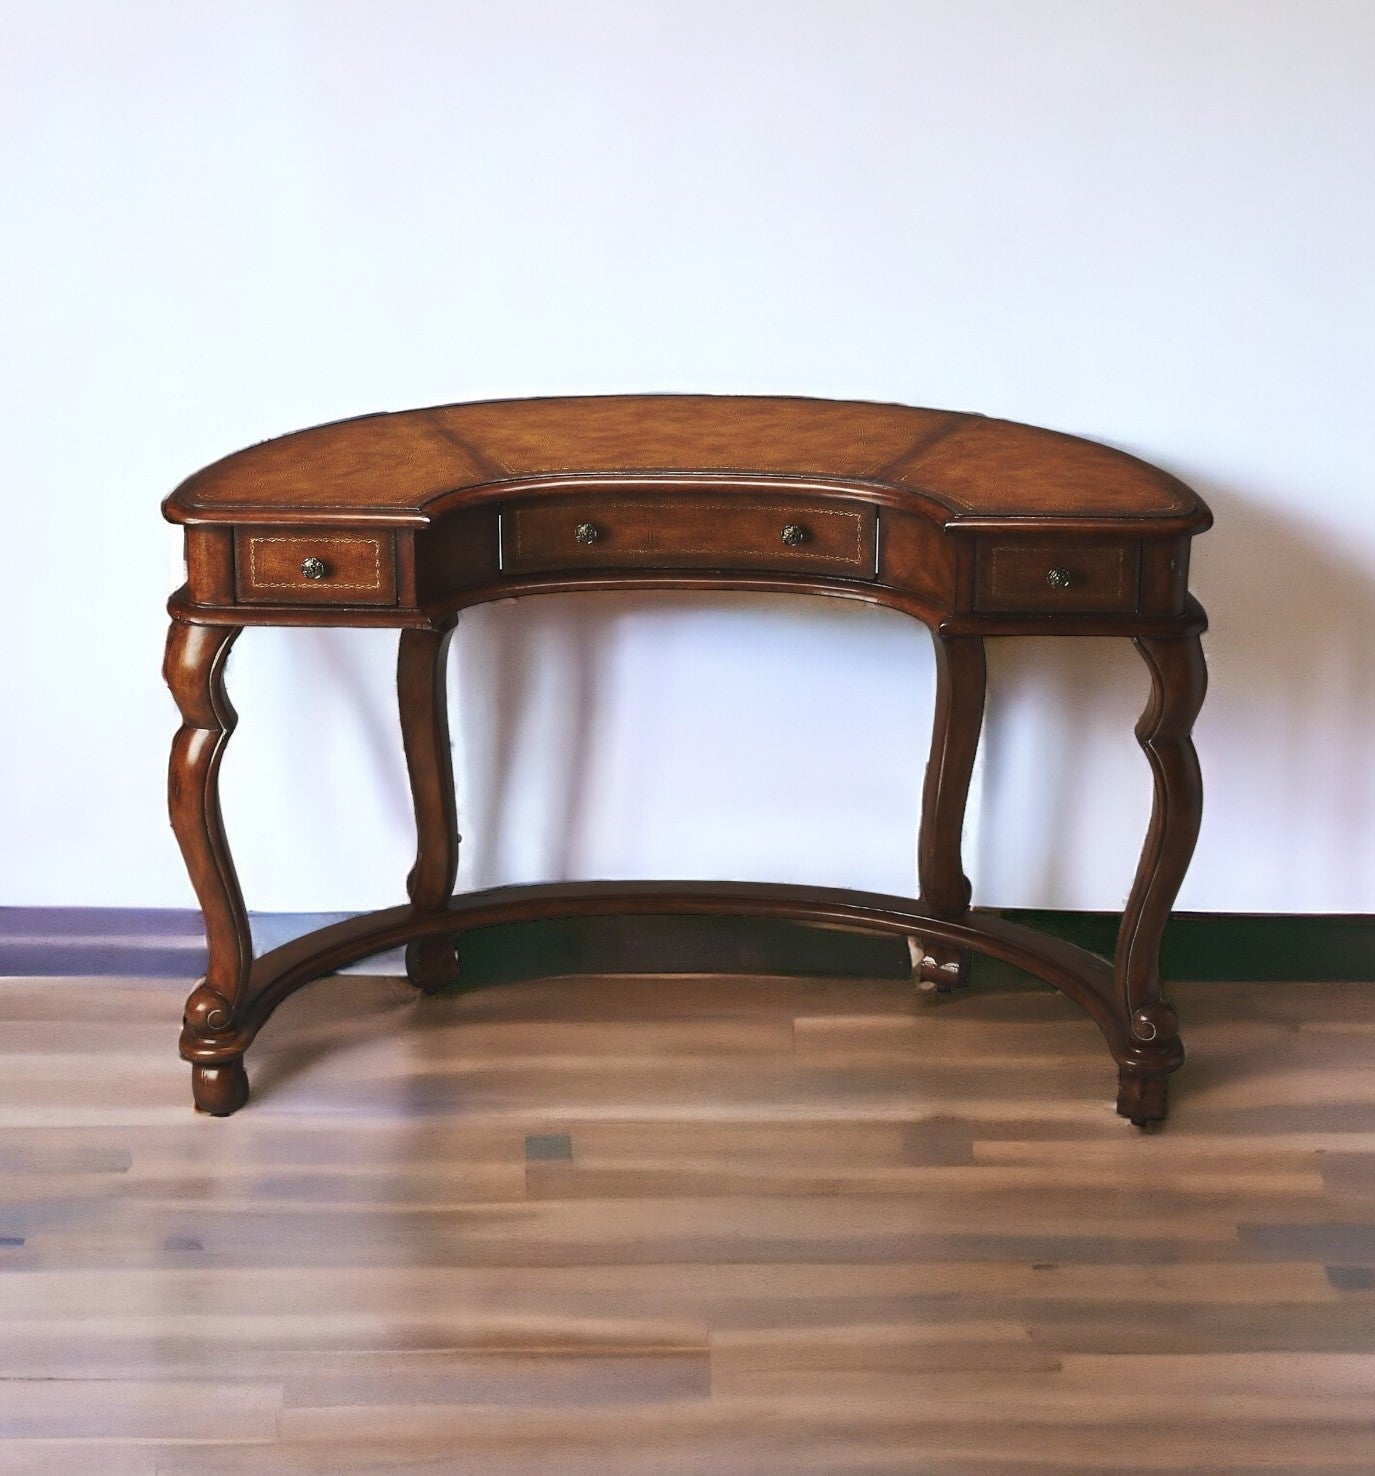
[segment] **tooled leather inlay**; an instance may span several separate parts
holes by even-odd
[[[380,591],[382,587],[381,554],[380,540],[370,539],[315,537],[255,537],[249,540],[249,582],[254,589],[282,589],[299,590],[303,588],[361,591]],[[257,568],[257,552],[259,545],[280,544],[295,544],[308,553],[312,548],[332,546],[358,547],[366,543],[370,545],[373,553],[373,581],[369,583],[346,582],[331,577],[309,585],[302,580],[274,581],[260,578]]]
[[[508,403],[466,405],[426,412],[430,419],[472,455],[512,477],[554,472],[637,471],[724,471],[875,478],[888,464],[902,460],[952,422],[950,412],[845,403],[709,397],[609,397],[600,399],[532,401],[515,408]]]
[[[1024,570],[1016,568],[1010,571],[999,567],[1000,560],[1026,555],[1053,557],[1051,551],[1041,544],[1012,544],[1000,543],[987,550],[988,570],[987,580],[989,592],[999,596],[1022,593],[1028,582],[1023,576]],[[1129,593],[1129,563],[1124,549],[1111,550],[1117,556],[1110,567],[1116,576],[1116,585],[1109,590],[1100,577],[1105,569],[1099,564],[1091,571],[1087,592],[1081,582],[1069,586],[1075,594],[1090,593],[1097,598],[1107,597],[1122,598]],[[1042,592],[1040,582],[1033,578],[1029,583],[1038,595]],[[1071,543],[1062,552],[1071,557],[1078,552]]]

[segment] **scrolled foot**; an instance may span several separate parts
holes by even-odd
[[[927,945],[921,939],[909,939],[914,981],[918,986],[933,986],[938,993],[951,993],[954,988],[968,984],[969,952],[940,944]]]
[[[1179,1035],[1179,1020],[1176,1012],[1170,1004],[1162,999],[1157,999],[1136,1011],[1131,1022],[1131,1032],[1134,1040],[1150,1044],[1158,1050]]]
[[[196,1108],[206,1114],[220,1117],[231,1115],[244,1105],[249,1095],[249,1084],[242,1058],[210,1064],[194,1063],[192,1067],[192,1080],[193,1096]]]
[[[189,1033],[202,1039],[210,1040],[231,1030],[233,1025],[233,1010],[228,1000],[203,979],[191,994],[186,1004],[183,1019],[184,1026]]]
[[[456,989],[460,980],[455,939],[451,937],[418,939],[407,945],[405,952],[406,973],[410,982],[423,994],[432,995]]]
[[[1126,1117],[1137,1127],[1145,1127],[1148,1122],[1161,1120],[1166,1116],[1168,1085],[1168,1076],[1143,1076],[1121,1067],[1119,1074],[1119,1089],[1116,1109],[1119,1115]]]

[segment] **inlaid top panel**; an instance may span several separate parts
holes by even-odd
[[[960,412],[813,399],[666,395],[560,398],[472,403],[361,417],[283,436],[229,456],[189,478],[168,500],[166,512],[176,521],[237,521],[291,510],[403,519],[421,517],[435,500],[474,489],[559,477],[587,476],[616,482],[675,474],[712,481],[792,478],[922,497],[945,509],[949,521],[987,518],[1181,519],[1204,526],[1208,512],[1190,488],[1157,468],[1100,444],[1028,426]]]

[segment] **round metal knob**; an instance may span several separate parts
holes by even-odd
[[[1049,585],[1052,589],[1061,590],[1068,588],[1071,583],[1071,577],[1068,570],[1060,566],[1055,566],[1048,570],[1046,578]]]
[[[781,537],[784,544],[790,547],[796,547],[805,541],[806,535],[805,530],[798,525],[790,524],[784,527],[781,532]]]
[[[318,580],[323,578],[327,571],[324,561],[315,556],[308,556],[302,562],[300,567],[301,575],[310,580]]]
[[[577,542],[584,545],[594,544],[598,540],[599,530],[595,525],[589,522],[582,522],[577,525],[574,535]]]

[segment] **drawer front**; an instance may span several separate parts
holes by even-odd
[[[395,555],[392,538],[385,534],[288,533],[250,530],[236,534],[235,564],[237,596],[242,602],[344,605],[388,605],[396,603]]]
[[[509,506],[500,514],[503,573],[546,572],[616,568],[758,570],[788,573],[822,573],[871,580],[875,577],[877,510],[872,505],[801,498],[703,496],[699,499],[679,494],[633,498],[560,497]]]
[[[974,608],[979,612],[1082,613],[1131,613],[1138,608],[1140,574],[1140,545],[1135,541],[993,540],[979,544],[976,553]]]

